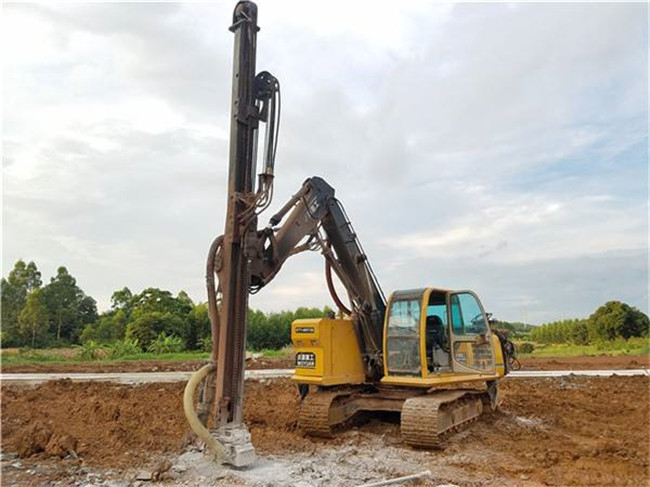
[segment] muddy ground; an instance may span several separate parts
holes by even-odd
[[[237,472],[215,469],[191,443],[181,404],[183,384],[151,384],[132,386],[97,383],[50,382],[34,388],[2,385],[2,485],[165,485],[357,485],[371,481],[430,470],[433,476],[418,485],[504,486],[637,486],[650,485],[650,378],[644,377],[584,378],[570,377],[554,379],[506,379],[501,383],[502,403],[499,411],[485,416],[465,431],[451,438],[443,450],[428,451],[414,450],[401,444],[397,416],[370,416],[331,440],[304,438],[297,429],[298,396],[291,380],[246,381],[245,417],[258,453],[264,457],[256,468]],[[152,480],[136,480],[137,475]]]
[[[178,371],[191,371],[196,370],[207,361],[203,360],[172,361],[156,360],[143,360],[102,363],[98,362],[70,363],[8,364],[2,365],[2,372],[15,373],[63,373],[86,372],[91,373],[110,372],[114,373],[123,372],[155,372]],[[650,367],[650,355],[632,355],[628,356],[592,356],[557,358],[521,358],[522,370],[585,370],[608,369],[630,369]],[[247,368],[254,369],[293,368],[293,359],[289,357],[261,357],[247,362]]]

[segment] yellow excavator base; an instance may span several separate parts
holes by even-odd
[[[322,386],[362,384],[365,380],[364,368],[360,350],[352,321],[348,319],[335,319],[323,318],[321,319],[300,319],[292,322],[291,336],[295,351],[295,373],[292,379],[301,384]]]

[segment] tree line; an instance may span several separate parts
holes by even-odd
[[[61,266],[48,285],[43,286],[41,274],[34,262],[18,260],[6,278],[1,280],[2,329],[0,338],[3,347],[23,347],[40,348],[83,344],[120,345],[132,351],[154,351],[211,350],[211,327],[206,303],[196,303],[182,290],[175,297],[171,292],[152,287],[135,294],[127,287],[112,293],[110,310],[98,314],[95,300],[83,291],[65,267]],[[324,317],[333,311],[329,308],[303,308],[297,310],[269,313],[249,309],[247,347],[252,350],[278,349],[290,344],[290,324],[296,319]]]
[[[64,266],[59,267],[55,276],[51,278],[49,284],[43,285],[41,273],[33,262],[26,263],[19,259],[6,279],[1,279],[1,311],[2,327],[1,338],[3,347],[29,346],[33,347],[41,347],[56,343],[73,343],[78,342],[81,331],[86,324],[93,322],[98,318],[96,301],[85,293],[77,284],[75,279]]]
[[[552,322],[535,327],[530,333],[530,339],[536,343],[553,344],[569,343],[580,345],[638,337],[650,337],[650,321],[647,315],[637,309],[619,301],[609,301],[600,307],[586,319],[571,319]]]

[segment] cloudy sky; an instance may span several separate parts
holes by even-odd
[[[535,322],[587,315],[606,300],[619,299],[648,312],[648,4],[434,4],[430,2],[275,2],[260,0],[259,5],[258,68],[271,71],[281,80],[283,111],[276,167],[275,210],[309,177],[318,174],[336,188],[387,294],[395,289],[432,285],[475,290],[497,318]],[[204,300],[204,261],[210,241],[224,228],[230,85],[233,36],[228,30],[235,1],[210,4],[5,4],[3,12],[3,276],[18,258],[35,261],[48,280],[58,265],[65,265],[104,310],[113,291],[126,285],[135,291],[151,286],[189,293],[196,301]],[[266,311],[331,304],[324,285],[322,257],[312,252],[289,261],[280,276],[250,303]]]

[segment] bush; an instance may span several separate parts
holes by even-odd
[[[161,332],[158,336],[148,347],[148,351],[156,354],[173,353],[177,353],[183,351],[184,347],[183,341],[180,337],[173,335],[167,336],[165,332]]]
[[[79,357],[83,360],[96,360],[99,356],[100,348],[98,344],[94,340],[90,340],[82,345]]]
[[[134,355],[142,352],[142,350],[137,339],[125,339],[123,340],[117,341],[110,345],[109,350],[109,356],[112,358],[116,358],[125,356],[130,355]]]
[[[201,338],[199,341],[199,349],[204,352],[211,352],[213,344],[211,335],[207,337]]]
[[[80,336],[80,340],[83,344],[91,339],[99,343],[108,343],[123,339],[125,334],[126,321],[126,317],[124,312],[120,310],[116,312],[111,311],[101,316],[93,323],[86,326]]]
[[[276,313],[265,314],[260,311],[249,310],[249,315],[247,337],[247,349],[258,351],[265,349],[271,349],[278,350],[291,343],[290,331],[292,322],[297,319],[326,317],[332,310],[326,306],[324,309],[312,308],[298,308],[295,312],[287,311]]]
[[[149,349],[150,345],[164,332],[167,336],[174,335],[183,329],[183,321],[177,316],[170,313],[152,312],[142,313],[127,325],[126,334],[126,338],[131,339],[137,339],[140,346],[144,349]]]
[[[517,346],[517,349],[519,353],[524,354],[529,354],[533,352],[535,348],[533,344],[528,342],[524,342]]]

